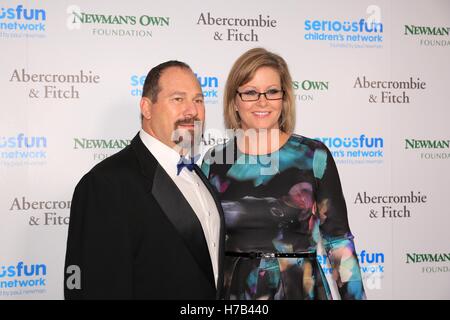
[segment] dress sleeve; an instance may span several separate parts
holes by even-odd
[[[334,161],[331,153],[324,144],[321,148],[316,149],[314,157],[314,170],[317,181],[317,207],[320,219],[320,230],[324,247],[332,268],[332,275],[337,284],[341,299],[365,299],[366,297],[362,281],[360,269],[356,253],[352,234],[349,227],[346,205],[336,165]]]

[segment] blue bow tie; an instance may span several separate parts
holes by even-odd
[[[178,176],[183,168],[187,168],[189,171],[193,171],[195,166],[196,166],[196,163],[200,157],[200,154],[199,154],[188,159],[183,157],[183,156],[180,157],[180,161],[177,164],[177,174]]]

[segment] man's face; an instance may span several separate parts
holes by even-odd
[[[204,101],[201,88],[195,76],[191,70],[177,67],[170,67],[162,72],[159,81],[159,85],[160,91],[157,96],[157,100],[154,104],[147,98],[142,98],[141,103],[141,110],[144,118],[143,123],[144,130],[168,146],[173,148],[180,140],[184,140],[182,144],[184,148],[189,148],[193,144],[186,145],[187,140],[194,140],[194,124],[197,121],[196,134],[200,134],[205,115]],[[185,139],[178,139],[181,135]],[[197,122],[201,122],[200,126]]]

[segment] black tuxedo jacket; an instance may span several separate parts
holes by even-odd
[[[219,202],[206,178],[197,166],[196,170],[213,196],[220,216],[219,270],[219,278],[216,290],[211,260],[202,227],[196,215],[175,184],[145,146],[137,134],[129,146],[98,164],[80,180],[76,188],[72,199],[65,265],[65,282],[64,293],[66,299],[215,299],[220,297],[223,279],[222,265],[223,261],[224,234],[223,213]],[[76,283],[71,265],[79,266],[81,273],[81,289],[72,289],[67,287],[67,282]]]

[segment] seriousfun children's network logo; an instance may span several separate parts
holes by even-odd
[[[195,75],[200,83],[205,100],[205,104],[216,104],[220,101],[218,95],[219,79],[216,77],[212,76],[198,75],[196,72]],[[131,96],[136,97],[142,97],[142,89],[145,82],[146,77],[145,75],[141,76],[135,74],[130,76],[130,84],[131,88],[130,90]]]
[[[10,137],[0,136],[0,165],[11,166],[45,164],[45,160],[47,157],[47,138],[43,136],[27,136],[20,132],[17,136],[8,136]]]
[[[384,151],[384,138],[380,137],[368,137],[364,134],[360,134],[359,136],[351,137],[320,137],[315,139],[324,143],[330,150],[337,164],[379,164],[383,163]]]
[[[44,264],[26,264],[22,261],[21,261],[14,265],[2,265],[0,268],[0,296],[6,297],[10,297],[29,294],[41,294],[46,292],[46,286],[47,266]]]
[[[210,104],[217,104],[218,102],[218,91],[219,81],[217,77],[211,76],[207,76],[195,74],[201,86],[203,94],[205,99],[205,103]]]
[[[47,17],[46,10],[43,9],[27,8],[20,4],[15,7],[11,7],[7,8],[3,7],[0,10],[0,33],[0,37],[9,38],[34,37],[40,38],[45,37],[45,22]]]
[[[361,274],[365,287],[370,290],[377,289],[381,289],[381,280],[384,276],[384,269],[385,257],[384,253],[380,252],[369,252],[363,249],[357,256],[360,267]],[[317,257],[322,269],[326,275],[331,276],[333,271],[328,260],[327,255],[318,255]]]
[[[381,20],[381,10],[379,6],[372,5],[367,8],[366,13],[371,14],[366,18],[361,18],[354,20],[336,20],[314,19],[306,19],[304,22],[304,39],[308,41],[315,41],[328,42],[331,47],[346,48],[382,48],[384,26]]]

